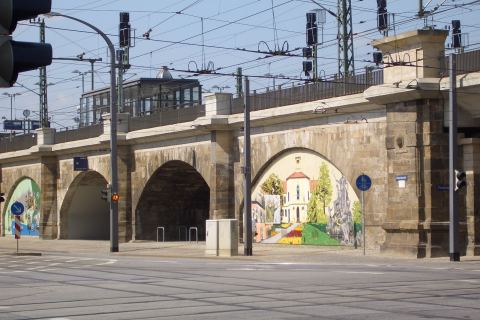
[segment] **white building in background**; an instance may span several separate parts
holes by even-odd
[[[309,177],[302,172],[298,171],[287,177],[284,188],[286,192],[283,196],[282,219],[282,223],[303,223],[307,222],[307,209],[311,194],[312,183],[315,183]]]

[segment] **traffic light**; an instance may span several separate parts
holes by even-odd
[[[386,0],[377,0],[377,29],[381,32],[383,32],[388,29],[388,15],[386,6],[387,6]]]
[[[114,202],[118,202],[120,199],[120,195],[119,197],[118,193],[112,193],[111,198],[112,201]]]
[[[119,43],[121,48],[129,47],[130,45],[130,30],[131,30],[129,22],[129,13],[127,12],[120,12],[119,36]]]
[[[452,47],[455,48],[460,48],[462,45],[461,27],[461,23],[460,20],[452,20]]]
[[[0,203],[5,201],[4,193],[0,193]]]
[[[316,13],[314,12],[307,12],[306,15],[307,22],[306,25],[306,42],[309,47],[318,43],[318,33],[316,19]]]
[[[466,173],[464,172],[465,171],[455,170],[455,191],[456,191],[465,187],[467,183],[466,182]]]
[[[52,48],[50,44],[40,43],[14,41],[11,36],[17,25],[18,21],[34,18],[40,14],[49,13],[51,10],[51,0],[0,0],[0,87],[11,87],[17,81],[18,73],[36,69],[45,66],[50,65],[52,61]]]
[[[106,188],[102,189],[101,192],[101,199],[105,201],[110,202],[111,198],[112,198],[111,189],[111,185],[109,184],[107,184]]]
[[[306,77],[310,76],[310,72],[313,70],[313,66],[312,61],[303,61],[302,65],[303,67],[303,71]]]

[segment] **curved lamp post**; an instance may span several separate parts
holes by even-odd
[[[99,34],[104,39],[108,46],[110,53],[110,108],[111,122],[110,129],[111,165],[111,194],[118,194],[118,179],[117,156],[117,108],[116,99],[117,101],[116,92],[116,72],[115,49],[110,39],[101,30],[89,23],[80,19],[70,16],[55,12],[51,12],[45,15],[48,17],[53,17],[57,16],[67,18],[78,22],[89,27]],[[118,201],[113,201],[109,198],[110,208],[110,252],[119,252],[118,237]]]

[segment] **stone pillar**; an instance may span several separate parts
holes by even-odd
[[[227,115],[231,114],[232,98],[232,93],[212,93],[207,95],[206,95],[204,99],[206,112],[206,117],[209,117],[217,115]]]
[[[384,252],[389,251],[419,257],[438,255],[432,251],[448,250],[448,240],[445,248],[443,235],[438,238],[438,233],[448,232],[448,193],[438,190],[439,185],[448,185],[448,176],[446,171],[448,167],[448,140],[446,135],[442,133],[442,121],[443,111],[438,102],[418,100],[409,102],[391,104],[387,105],[387,135],[386,139],[388,175],[388,200],[387,213],[384,225],[386,233],[386,240],[380,249]]]
[[[386,139],[388,176],[388,198],[387,213],[384,225],[386,233],[386,240],[380,249],[384,252],[393,252],[420,257],[444,256],[448,254],[448,192],[444,189],[448,184],[448,136],[443,131],[443,109],[439,100],[419,100],[387,105],[387,135]]]
[[[132,240],[132,217],[131,180],[131,155],[129,146],[118,146],[117,150],[118,154],[118,159],[117,163],[118,167],[118,191],[120,196],[120,200],[118,204],[119,228],[119,242],[126,242]]]
[[[466,249],[466,255],[469,256],[480,255],[480,201],[479,197],[480,185],[480,139],[476,138],[471,138],[467,139],[461,139],[460,144],[463,148],[463,169],[466,173],[467,177],[467,187],[458,194],[463,199],[464,196],[466,214],[466,236],[467,240]],[[458,202],[461,203],[462,199]]]
[[[56,239],[58,230],[57,207],[57,180],[58,162],[56,157],[40,157],[41,167],[41,178],[40,185],[41,195],[40,234],[43,239]]]
[[[211,163],[212,167],[210,181],[210,219],[234,219],[234,188],[233,165],[233,139],[231,131],[226,131],[216,130],[211,132]]]
[[[55,144],[55,134],[56,130],[53,128],[38,128],[40,129],[36,129],[37,137],[37,145],[51,145]]]
[[[397,35],[373,41],[372,45],[382,51],[384,63],[389,67],[384,69],[384,83],[388,84],[404,82],[408,83],[414,79],[439,77],[440,75],[444,53],[445,40],[448,34],[448,30],[426,30],[422,29],[404,33]]]

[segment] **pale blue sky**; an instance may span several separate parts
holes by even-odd
[[[110,35],[113,42],[118,43],[118,33],[119,11],[130,11],[130,20],[138,38],[142,38],[142,34],[151,29],[150,40],[137,39],[135,47],[131,49],[131,67],[125,78],[155,77],[160,67],[166,65],[180,70],[195,69],[193,61],[202,68],[201,23],[203,16],[204,45],[224,48],[204,47],[206,65],[211,60],[221,73],[234,73],[238,66],[243,67],[245,75],[281,74],[295,79],[300,78],[302,57],[273,57],[262,59],[264,54],[243,52],[227,48],[243,48],[257,51],[260,40],[267,42],[270,49],[274,49],[274,25],[271,0],[156,0],[95,0],[53,0],[52,10],[77,17],[93,24]],[[104,62],[96,64],[95,88],[107,86],[109,82],[106,47],[102,39],[77,22],[56,17],[47,19],[47,41],[53,45],[54,57],[73,57],[84,52],[87,58],[102,58]],[[91,68],[89,62],[75,62],[55,61],[47,69],[49,88],[48,95],[49,111],[55,127],[72,126],[81,93],[81,77],[71,72],[75,70],[87,71]],[[280,47],[286,40],[290,49],[305,47],[305,12],[319,7],[309,0],[273,0],[275,20]],[[441,28],[449,25],[452,19],[462,20],[462,31],[470,34],[468,39],[472,45],[467,50],[480,48],[479,23],[480,1],[432,0],[427,9],[431,10],[438,4],[443,4],[430,22]],[[376,29],[376,0],[352,0],[355,41],[355,66],[358,72],[372,59],[370,41],[381,36]],[[324,45],[319,49],[320,65],[327,76],[337,72],[337,26],[335,18],[327,14],[327,22],[324,29]],[[398,33],[423,27],[423,20],[413,18],[418,10],[418,0],[387,0],[388,11],[395,14]],[[37,95],[18,85],[10,89],[0,89],[0,93],[21,93],[15,100],[13,116],[21,120],[23,110],[28,109],[38,112],[39,99]],[[206,91],[215,86],[229,86],[225,91],[234,93],[235,85],[233,76],[210,75],[198,77]],[[14,33],[14,39],[38,42],[39,31],[37,26],[24,20]],[[19,75],[18,83],[37,92],[38,70]],[[10,98],[0,94],[0,115],[10,118]],[[251,88],[260,90],[273,84],[271,79],[251,78]],[[336,13],[336,0],[325,1],[315,0]],[[176,77],[192,77],[188,72],[171,72]],[[90,89],[90,75],[85,75],[85,88]],[[277,79],[276,84],[289,83],[293,81]],[[454,7],[469,3],[473,3],[465,7]],[[294,54],[301,54],[301,50],[296,50]],[[185,44],[171,44],[179,41]]]

